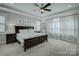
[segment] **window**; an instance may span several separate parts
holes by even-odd
[[[52,25],[53,31],[53,33],[60,33],[60,19],[58,18],[54,18],[53,21]]]
[[[74,21],[74,16],[66,16],[68,17],[63,17],[61,20],[62,26],[61,24],[62,29],[61,33],[62,31],[62,34],[69,35],[74,35],[74,24],[75,26]]]
[[[60,33],[60,18],[56,17],[58,18],[51,19],[53,20],[50,22],[49,23],[49,32],[52,33]]]
[[[38,21],[36,25],[37,28],[35,29],[38,31],[40,31],[40,21]]]
[[[4,16],[0,16],[0,32],[5,32],[5,17]]]
[[[56,34],[69,35],[74,35],[74,27],[75,29],[74,24],[75,26],[74,21],[74,16],[69,16],[60,18],[56,17],[58,18],[53,18],[48,24],[49,29],[48,30],[49,33]]]

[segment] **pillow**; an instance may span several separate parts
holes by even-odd
[[[29,29],[28,32],[34,32],[34,30],[33,29]]]
[[[27,32],[29,31],[27,30],[19,30],[20,33]]]

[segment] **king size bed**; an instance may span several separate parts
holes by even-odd
[[[42,43],[46,41],[47,41],[47,34],[42,33],[38,33],[34,32],[33,28],[34,30],[34,27],[32,26],[15,26],[15,29],[16,39],[20,45],[24,48],[24,51],[26,51],[26,49],[27,49],[34,46]]]

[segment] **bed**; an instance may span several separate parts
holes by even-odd
[[[46,41],[47,41],[47,34],[41,33],[32,32],[32,31],[34,28],[33,26],[15,26],[15,28],[16,38],[18,42],[24,49],[24,51],[27,51],[25,50],[34,46],[42,43]],[[31,32],[27,32],[27,30],[31,31]],[[23,30],[24,30],[24,31],[23,32]]]

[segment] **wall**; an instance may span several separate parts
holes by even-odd
[[[58,34],[56,34],[55,36],[53,36],[54,34],[53,32],[51,35],[48,36],[56,39],[64,40],[64,41],[72,42],[72,43],[78,43],[79,44],[79,39],[78,39],[79,38],[79,9],[76,10],[74,10],[74,13],[72,9],[71,11],[65,12],[64,13],[61,13],[56,15],[52,15],[52,17],[48,19],[47,19],[47,24],[46,25],[47,25],[47,29],[48,31],[50,30],[48,28],[49,26],[48,26],[48,22],[51,22],[51,20],[53,20],[53,18],[55,18],[55,17],[59,17],[61,20],[60,21],[61,23],[64,23],[59,27],[64,26],[64,29],[62,30],[60,29],[60,32],[63,32],[63,34],[59,34],[60,37],[58,37]],[[67,31],[68,28],[65,27],[68,27],[67,24],[65,24],[66,21],[69,22],[68,19],[66,20],[66,19],[62,19],[62,17],[72,16],[73,15],[73,19],[74,19],[73,21],[74,21],[74,36],[71,35],[71,36],[68,35],[69,32],[70,34],[72,33],[69,28],[69,30],[70,32]],[[65,32],[66,29],[66,32]],[[50,33],[47,33],[50,34]],[[69,13],[67,14],[67,13]],[[56,16],[54,17],[54,16]],[[76,11],[77,11],[77,12]],[[70,20],[70,19],[69,19]],[[72,19],[71,19],[72,20]],[[72,21],[71,21],[72,22]],[[68,32],[68,33],[67,32]],[[67,34],[67,35],[66,35]]]
[[[0,33],[0,44],[4,44],[6,41],[5,42],[6,38],[6,34],[4,33]],[[5,16],[6,21],[5,19],[6,22],[8,18],[8,14],[6,12],[0,11],[0,16]],[[5,28],[5,30],[6,30],[6,29]]]
[[[5,24],[6,22],[5,27],[5,33],[0,33],[0,42],[4,42],[3,41],[5,42],[6,35],[4,34],[10,33],[14,33],[15,32],[14,27],[15,26],[21,26],[19,25],[24,26],[34,26],[35,29],[33,30],[37,30],[37,22],[40,22],[38,21],[40,20],[29,17],[24,16],[12,13],[3,11],[0,11],[0,16],[5,16]]]

